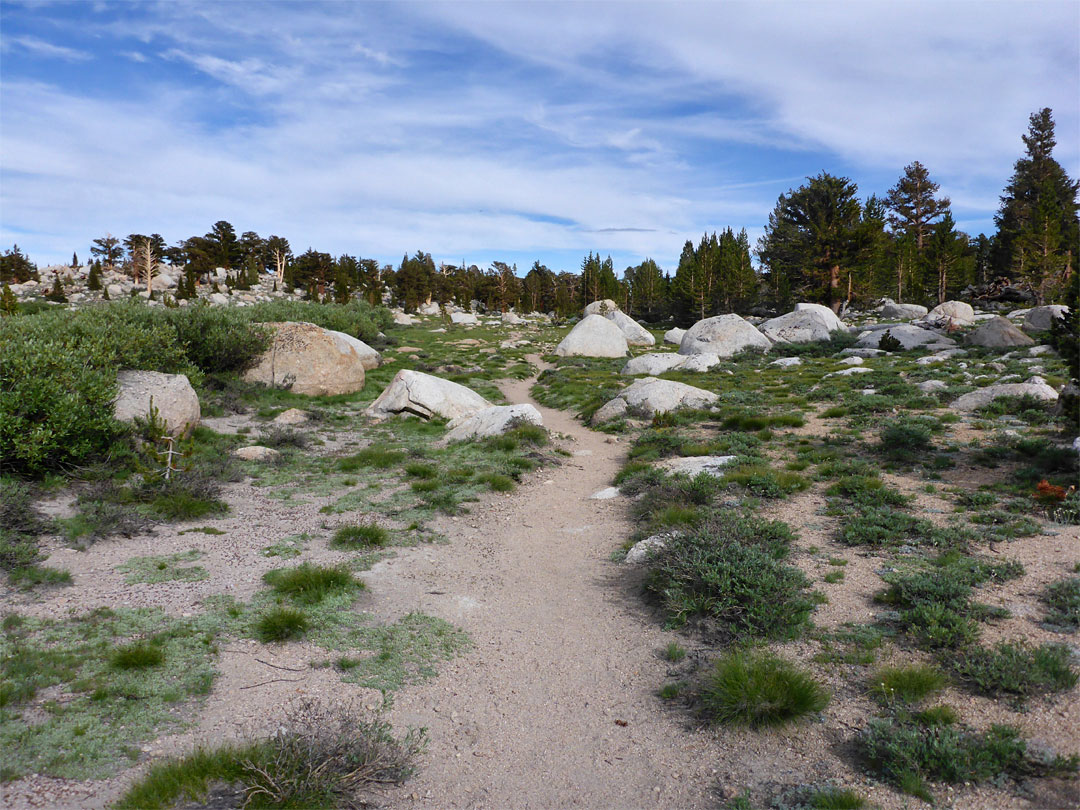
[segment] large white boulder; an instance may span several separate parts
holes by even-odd
[[[966,336],[966,342],[971,345],[993,348],[1002,348],[1020,346],[1031,346],[1035,344],[1034,340],[1012,324],[1008,319],[998,316],[995,316],[983,323],[976,329]]]
[[[830,331],[846,329],[846,325],[844,323],[830,307],[820,304],[814,303],[800,302],[795,305],[794,312],[800,312],[804,311],[815,312],[823,318],[829,326]]]
[[[625,357],[628,352],[628,345],[624,333],[615,323],[600,315],[590,314],[580,321],[560,343],[555,352],[558,356]]]
[[[804,305],[808,306],[817,306],[827,311],[832,319],[827,318],[818,310],[797,310],[766,321],[758,327],[763,334],[772,341],[786,343],[809,343],[829,340],[834,329],[844,329],[843,325],[830,310],[819,305]],[[840,325],[834,327],[833,322]]]
[[[890,301],[883,305],[880,312],[882,318],[886,319],[907,320],[914,320],[922,318],[928,314],[928,309],[924,306],[913,304],[898,303]]]
[[[677,327],[669,330],[664,334],[663,339],[664,343],[671,344],[677,346],[681,344],[682,339],[685,334],[686,330]]]
[[[432,301],[423,304],[418,307],[417,312],[419,315],[428,316],[436,316],[440,314],[441,310],[439,303]]]
[[[683,474],[693,478],[700,474],[704,474],[714,477],[721,477],[726,473],[725,468],[737,459],[736,455],[726,455],[722,456],[696,456],[671,458],[660,462],[658,466],[670,474]]]
[[[1068,306],[1056,305],[1047,305],[1030,309],[1025,313],[1022,328],[1025,333],[1036,333],[1050,331],[1054,320],[1065,316],[1069,310]]]
[[[1022,383],[1008,383],[992,385],[963,395],[952,402],[950,406],[953,410],[962,411],[973,411],[989,404],[999,397],[1028,395],[1039,400],[1050,402],[1057,401],[1058,395],[1057,391],[1046,383],[1041,377],[1034,376]]]
[[[364,413],[375,418],[384,418],[398,414],[413,415],[426,419],[435,416],[441,416],[448,419],[467,418],[482,410],[493,407],[491,403],[472,390],[454,382],[413,370],[403,370],[398,372],[386,388]]]
[[[365,365],[372,367],[371,348],[350,336],[304,322],[279,322],[265,324],[275,330],[271,345],[243,375],[244,380],[271,386],[286,387],[294,393],[313,396],[323,396],[351,393],[362,389],[365,381]]]
[[[686,361],[688,357],[675,353],[646,353],[630,359],[620,372],[624,375],[633,375],[646,374],[652,376],[661,374],[674,368],[678,368]]]
[[[944,328],[969,326],[975,323],[975,314],[973,309],[969,304],[959,301],[946,301],[932,309],[924,318],[928,324]]]
[[[705,353],[714,354],[722,358],[730,357],[746,348],[759,348],[767,352],[773,343],[753,326],[736,314],[725,314],[698,321],[685,333],[680,344],[679,353],[686,355]]]
[[[188,435],[199,423],[201,414],[198,396],[185,375],[138,370],[121,370],[117,376],[119,391],[113,406],[115,419],[126,422],[133,422],[136,418],[148,420],[152,407],[157,410],[158,419],[163,420],[169,434],[175,436]]]
[[[594,424],[622,414],[631,409],[649,416],[659,413],[692,408],[706,408],[716,403],[720,398],[714,393],[681,383],[649,377],[636,381],[624,390],[613,400],[601,408],[593,418]],[[614,404],[621,400],[621,404]]]
[[[634,346],[655,346],[655,337],[646,329],[624,313],[617,310],[612,312],[607,312],[603,316],[618,326],[625,336],[628,344]]]
[[[483,409],[467,417],[457,417],[448,424],[449,431],[442,441],[448,443],[500,435],[505,433],[518,424],[526,423],[542,426],[542,416],[536,408],[529,404],[517,404],[506,406],[495,406]]]
[[[687,356],[686,355],[683,361],[678,367],[679,371],[696,372],[705,372],[720,364],[721,360],[718,355],[711,353],[701,353]]]
[[[618,311],[619,308],[616,302],[610,299],[604,299],[591,302],[583,309],[583,317],[590,315],[605,315],[610,312]]]
[[[476,314],[463,312],[453,312],[450,317],[452,323],[462,325],[479,325],[479,320]]]
[[[931,344],[938,344],[948,346],[955,346],[955,341],[931,330],[911,324],[894,324],[886,328],[871,330],[861,334],[856,345],[865,348],[878,349],[881,338],[887,333],[899,341],[903,350],[908,350],[921,346]]]

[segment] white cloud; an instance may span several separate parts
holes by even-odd
[[[9,41],[21,49],[38,56],[59,59],[66,61],[86,61],[93,58],[91,54],[69,47],[53,43],[31,36],[18,36]]]

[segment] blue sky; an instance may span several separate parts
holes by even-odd
[[[755,243],[779,195],[823,170],[855,179],[862,195],[884,195],[911,161],[921,160],[951,199],[959,228],[988,233],[1032,111],[1050,105],[1058,123],[1058,158],[1075,178],[1080,172],[1080,3],[1017,2],[534,3],[168,2],[0,2],[0,247],[18,244],[39,266],[85,256],[95,236],[158,232],[171,244],[227,219],[240,231],[285,235],[298,253],[308,247],[396,262],[419,249],[450,263],[516,262],[523,274],[536,258],[554,269],[576,269],[589,250],[612,256],[618,270],[650,256],[672,271],[684,241],[721,227],[746,228]]]

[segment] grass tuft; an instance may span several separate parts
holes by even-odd
[[[110,665],[113,669],[122,670],[138,670],[147,669],[161,665],[164,661],[164,654],[160,647],[150,643],[140,641],[121,647],[111,656]]]
[[[373,523],[342,526],[336,531],[331,541],[331,545],[338,548],[358,548],[381,547],[387,545],[390,541],[390,534],[386,529]]]
[[[714,669],[709,675],[701,696],[702,704],[707,714],[713,721],[724,724],[748,726],[752,728],[779,726],[823,710],[830,700],[829,692],[807,672],[772,654],[746,651],[734,651],[716,662]]]
[[[255,627],[256,634],[262,642],[281,642],[296,639],[302,637],[310,627],[310,623],[306,615],[302,611],[291,608],[278,606],[269,609],[260,617]]]
[[[263,580],[272,587],[277,594],[304,604],[316,604],[332,593],[354,589],[360,589],[364,587],[362,582],[356,579],[345,565],[326,567],[308,563],[304,563],[294,568],[273,569],[264,574]]]
[[[902,667],[889,667],[881,670],[872,678],[871,691],[882,702],[889,703],[896,701],[909,704],[918,702],[942,689],[946,682],[945,676],[936,668],[926,665],[910,665]]]

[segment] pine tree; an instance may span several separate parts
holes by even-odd
[[[77,252],[73,252],[73,255],[70,266],[74,269],[79,267],[78,257],[77,256]]]
[[[948,292],[950,288],[950,276],[958,267],[964,257],[967,247],[967,235],[955,230],[955,224],[950,213],[946,213],[940,222],[934,227],[926,247],[927,261],[936,274],[937,282],[936,300],[939,305],[948,299]],[[954,288],[957,279],[951,278]]]
[[[96,262],[91,265],[87,281],[87,288],[92,291],[98,291],[102,289],[102,285],[100,275],[100,270]]]
[[[888,220],[895,232],[914,237],[917,252],[922,252],[935,220],[945,215],[950,210],[950,201],[947,197],[938,199],[935,195],[941,187],[930,180],[928,171],[918,160],[905,167],[904,174],[893,188],[889,190],[885,203],[890,212]]]
[[[993,258],[994,269],[998,274],[1027,281],[1040,303],[1065,291],[1075,270],[1077,255],[1080,250],[1080,223],[1077,216],[1077,194],[1080,184],[1072,180],[1052,155],[1056,142],[1054,121],[1049,107],[1030,115],[1028,133],[1022,137],[1027,153],[1015,163],[1013,175],[1001,198],[1001,207],[994,220],[999,228]]]
[[[18,303],[16,297],[6,282],[0,291],[0,316],[7,316],[16,314],[18,311]]]

